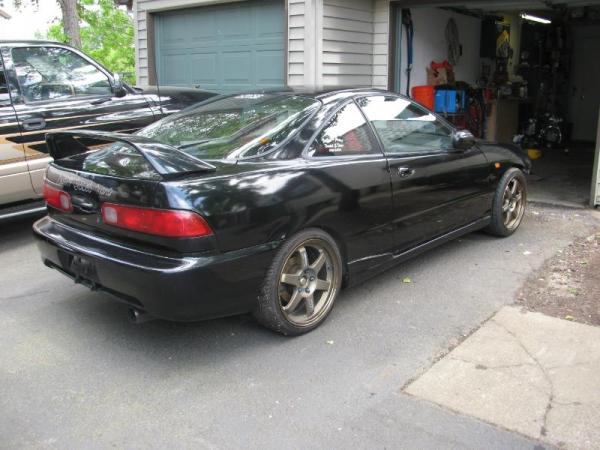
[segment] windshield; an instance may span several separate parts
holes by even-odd
[[[265,154],[279,145],[291,134],[295,132],[310,115],[319,108],[320,102],[311,98],[289,94],[240,94],[230,96],[187,110],[183,113],[171,116],[142,129],[138,134],[178,148],[183,151],[201,159],[246,158]]]

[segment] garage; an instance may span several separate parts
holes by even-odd
[[[161,85],[188,86],[225,93],[243,90],[276,88],[284,86],[284,50],[285,10],[283,0],[249,1],[161,12],[155,15],[155,54],[158,79]]]
[[[598,153],[600,90],[600,1],[504,1],[420,2],[407,1],[391,3],[390,85],[396,90],[416,98],[461,128],[468,128],[478,137],[486,140],[517,144],[533,158],[533,170],[528,179],[531,201],[579,207],[600,204]]]

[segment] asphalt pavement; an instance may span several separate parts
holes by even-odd
[[[518,233],[502,240],[477,232],[422,255],[355,288],[343,291],[329,319],[316,331],[298,338],[284,338],[260,327],[247,315],[186,325],[157,321],[135,326],[127,321],[126,308],[100,293],[93,293],[40,263],[28,221],[0,226],[0,448],[262,448],[505,448],[542,449],[547,445],[402,393],[402,389],[506,304],[510,304],[527,275],[560,249],[600,224],[597,212],[531,206]]]

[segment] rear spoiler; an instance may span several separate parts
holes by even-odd
[[[204,161],[186,153],[173,146],[161,143],[146,137],[121,133],[114,133],[98,131],[61,131],[46,134],[46,140],[49,150],[50,156],[56,160],[91,151],[100,144],[120,142],[130,146],[141,154],[161,177],[166,178],[193,172],[215,171],[216,167]]]

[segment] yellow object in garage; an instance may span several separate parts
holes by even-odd
[[[533,160],[539,159],[542,155],[542,150],[538,149],[530,148],[526,150],[530,159]]]

